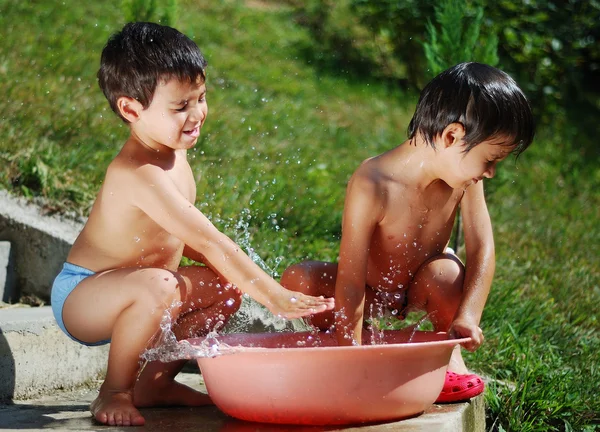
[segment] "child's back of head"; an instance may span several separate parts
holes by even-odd
[[[117,107],[117,101],[121,96],[130,97],[140,102],[145,109],[150,105],[155,89],[160,82],[175,79],[182,81],[193,82],[205,79],[206,60],[196,44],[186,36],[173,28],[153,23],[137,22],[126,24],[122,30],[112,35],[103,49],[98,77],[100,87],[108,100],[112,109],[125,121]]]
[[[421,92],[417,107],[408,129],[409,138],[414,139],[418,133],[430,145],[435,148],[434,141],[450,123],[461,123],[465,131],[466,152],[487,139],[505,137],[507,145],[515,146],[514,153],[519,154],[531,144],[534,136],[534,122],[532,112],[526,97],[512,78],[504,72],[491,66],[479,63],[470,62],[459,64],[439,74]]]

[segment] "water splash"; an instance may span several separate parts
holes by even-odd
[[[379,325],[379,319],[384,317],[384,307],[380,302],[370,303],[369,313],[370,321],[370,341],[371,345],[385,344],[384,337],[383,327]]]
[[[228,353],[236,352],[237,349],[219,341],[217,331],[212,331],[204,338],[200,344],[192,345],[189,341],[185,340],[178,341],[172,330],[172,321],[171,312],[173,308],[181,307],[182,302],[174,302],[165,312],[162,318],[159,330],[154,341],[153,346],[142,353],[141,358],[143,361],[150,362],[154,361],[169,362],[185,359],[192,359],[200,357],[213,357]],[[220,326],[218,322],[215,328],[221,328],[223,325],[222,321]]]
[[[199,345],[192,345],[186,340],[178,341],[173,331],[172,310],[182,306],[181,302],[173,303],[165,312],[161,320],[160,329],[152,346],[141,354],[141,360],[146,361],[159,361],[164,362],[201,357],[212,357],[226,353],[236,352],[239,348],[231,347],[220,342],[217,337],[219,332],[225,333],[271,331],[312,331],[316,329],[305,321],[301,319],[290,320],[273,315],[269,310],[244,293],[242,297],[242,304],[237,312],[229,319],[228,324],[224,325],[225,316],[218,316],[219,320],[214,324],[207,319],[207,324],[213,329]],[[274,267],[270,267],[254,250],[251,245],[250,230],[250,224],[252,217],[249,209],[244,209],[237,220],[224,221],[219,217],[213,218],[216,223],[225,224],[225,230],[230,230],[233,225],[234,235],[233,240],[246,251],[249,257],[267,273],[272,277],[278,277],[277,268],[282,261],[283,257],[276,258]],[[278,230],[277,214],[270,214],[269,217]],[[235,301],[231,299],[225,302],[230,306]]]
[[[426,321],[430,321],[430,317],[434,316],[435,315],[437,311],[434,311],[427,313],[422,317],[420,318],[416,324],[414,324],[413,329],[410,336],[408,340],[408,343],[412,342],[412,341],[414,337],[417,332]]]

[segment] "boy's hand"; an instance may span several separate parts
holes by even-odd
[[[465,318],[457,318],[452,324],[448,332],[453,338],[471,338],[471,341],[464,344],[463,346],[470,351],[475,351],[483,343],[484,339],[483,333],[480,327],[472,320]]]
[[[282,295],[275,296],[267,306],[270,311],[275,315],[288,319],[299,318],[334,309],[334,298],[317,297],[309,296],[299,292],[285,290]]]

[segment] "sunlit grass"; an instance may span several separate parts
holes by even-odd
[[[248,217],[252,246],[278,274],[290,263],[306,258],[336,260],[344,192],[347,178],[362,160],[403,142],[416,97],[363,78],[316,70],[301,54],[312,44],[306,33],[295,25],[287,8],[250,8],[239,2],[180,2],[178,28],[195,39],[208,59],[209,118],[200,141],[190,158],[198,183],[198,207],[231,237],[237,237],[236,222]],[[535,431],[583,429],[583,424],[599,420],[598,390],[600,341],[597,306],[600,300],[598,247],[600,243],[598,159],[590,160],[572,143],[542,128],[534,145],[516,161],[504,161],[496,178],[486,184],[496,238],[497,273],[482,322],[487,343],[475,353],[466,355],[470,366],[492,380],[488,386],[489,426],[496,430]],[[124,24],[117,7],[106,7],[102,2],[48,1],[17,2],[0,0],[0,94],[0,186],[17,194],[44,197],[53,209],[86,214],[102,181],[105,168],[123,143],[128,130],[108,108],[95,79],[100,52],[108,36]]]

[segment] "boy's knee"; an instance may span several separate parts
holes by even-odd
[[[419,279],[424,279],[439,286],[462,288],[464,277],[464,267],[460,260],[455,255],[445,253],[432,259],[423,266],[419,272]]]
[[[181,276],[175,274],[167,270],[155,269],[156,275],[155,273],[151,279],[153,283],[149,283],[148,290],[150,294],[149,300],[155,308],[162,306],[170,307],[177,301],[181,299],[178,290],[180,286],[186,284],[181,280]]]
[[[218,292],[221,298],[221,302],[224,304],[228,311],[232,313],[236,311],[241,307],[243,295],[241,291],[230,284],[225,284]]]
[[[281,277],[281,285],[289,289],[295,290],[299,290],[300,287],[308,283],[310,278],[309,270],[306,262],[301,262],[290,266],[284,271]]]

